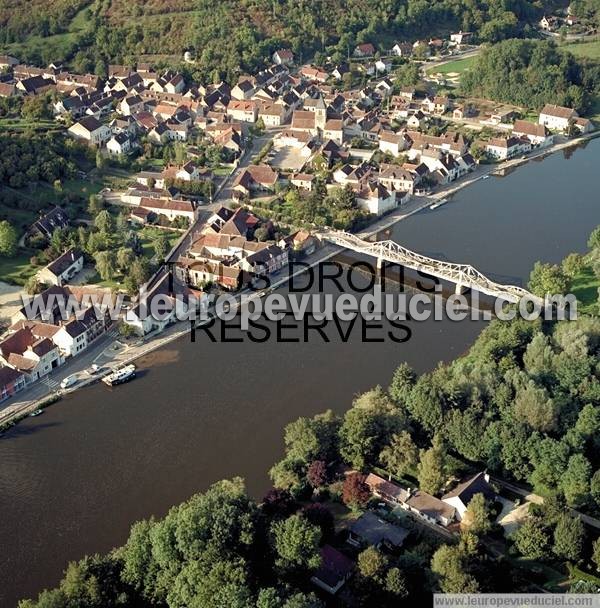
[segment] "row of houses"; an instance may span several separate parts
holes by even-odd
[[[71,358],[81,354],[111,326],[106,303],[111,301],[110,290],[64,285],[53,285],[37,295],[13,317],[11,326],[0,341],[0,401],[5,400],[39,379],[44,377]],[[70,299],[79,304],[79,309],[63,320]]]

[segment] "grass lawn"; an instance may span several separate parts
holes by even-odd
[[[19,250],[17,254],[14,258],[10,258],[0,257],[0,281],[17,285],[24,285],[28,278],[35,274],[38,268],[30,265],[30,257],[34,253],[26,250]]]
[[[63,126],[52,120],[46,120],[34,121],[21,118],[20,117],[16,118],[4,117],[6,118],[0,118],[0,131],[22,131],[30,129],[36,131],[42,131],[46,132],[51,131],[60,131],[65,130]]]
[[[598,289],[600,286],[600,282],[593,272],[591,266],[587,266],[574,279],[571,291],[577,298],[579,305],[579,312],[593,314],[598,312]]]
[[[455,60],[439,66],[430,68],[426,71],[428,75],[441,73],[442,74],[456,73],[460,74],[473,66],[478,57],[475,56]]]
[[[144,256],[151,260],[155,255],[153,243],[157,236],[162,234],[166,234],[168,238],[170,247],[173,247],[181,237],[181,233],[153,227],[143,227],[139,233],[142,245]]]

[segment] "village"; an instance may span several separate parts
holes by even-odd
[[[429,57],[437,60],[477,52],[467,32],[459,32],[444,40],[399,42],[386,52],[370,43],[357,45],[346,63],[321,68],[310,65],[296,66],[293,52],[284,48],[273,53],[271,66],[254,75],[244,75],[235,83],[200,84],[186,81],[182,74],[172,69],[157,70],[149,64],[109,66],[108,79],[65,71],[59,64],[41,68],[19,64],[15,57],[0,57],[0,96],[46,97],[65,136],[94,150],[100,162],[118,162],[129,178],[126,189],[104,188],[98,196],[109,211],[106,231],[115,230],[110,215],[117,213],[131,228],[151,227],[164,237],[147,273],[134,286],[145,286],[149,299],[172,289],[166,268],[174,269],[181,291],[200,300],[208,291],[240,292],[259,276],[275,276],[291,261],[313,254],[319,243],[312,234],[326,226],[353,231],[420,198],[424,201],[475,171],[546,149],[573,136],[589,134],[595,125],[571,108],[546,105],[534,120],[524,109],[480,99],[458,98],[442,79],[430,78],[406,86],[397,71]],[[81,353],[107,332],[152,337],[174,322],[175,315],[158,322],[151,317],[141,318],[135,298],[117,326],[109,317],[106,302],[124,286],[88,284],[84,269],[91,263],[80,247],[65,246],[61,254],[35,273],[37,303],[59,296],[88,302],[85,314],[70,319],[27,317],[23,309],[17,310],[0,345],[0,399],[7,399]],[[26,238],[50,243],[56,231],[71,231],[71,223],[63,208],[56,206],[47,210],[28,230]],[[101,262],[95,259],[99,273],[110,275],[111,253],[101,252]],[[126,170],[132,159],[146,159],[149,167],[136,173]],[[441,194],[430,201],[444,204]]]

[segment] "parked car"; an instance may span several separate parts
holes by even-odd
[[[76,375],[70,375],[65,378],[61,381],[60,386],[63,390],[70,387],[77,383],[78,380]]]

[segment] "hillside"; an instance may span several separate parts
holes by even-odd
[[[293,0],[197,0],[190,2],[179,0],[97,0],[93,1],[34,0],[35,8],[31,17],[30,5],[16,0],[0,0],[0,23],[5,24],[5,37],[0,39],[4,51],[20,52],[20,59],[42,63],[54,60],[72,60],[78,67],[98,71],[102,63],[130,61],[143,55],[181,56],[184,50],[191,49],[199,54],[196,69],[199,76],[224,77],[261,66],[272,50],[281,46],[290,46],[301,59],[310,59],[317,52],[317,60],[330,53],[341,61],[356,43],[370,41],[382,47],[395,39],[412,39],[446,33],[454,29],[475,31],[481,40],[491,42],[531,33],[531,26],[553,2],[546,0],[388,0],[317,0],[297,2]],[[88,5],[84,29],[72,24]],[[53,44],[55,36],[71,36],[68,40],[58,39],[62,44]]]

